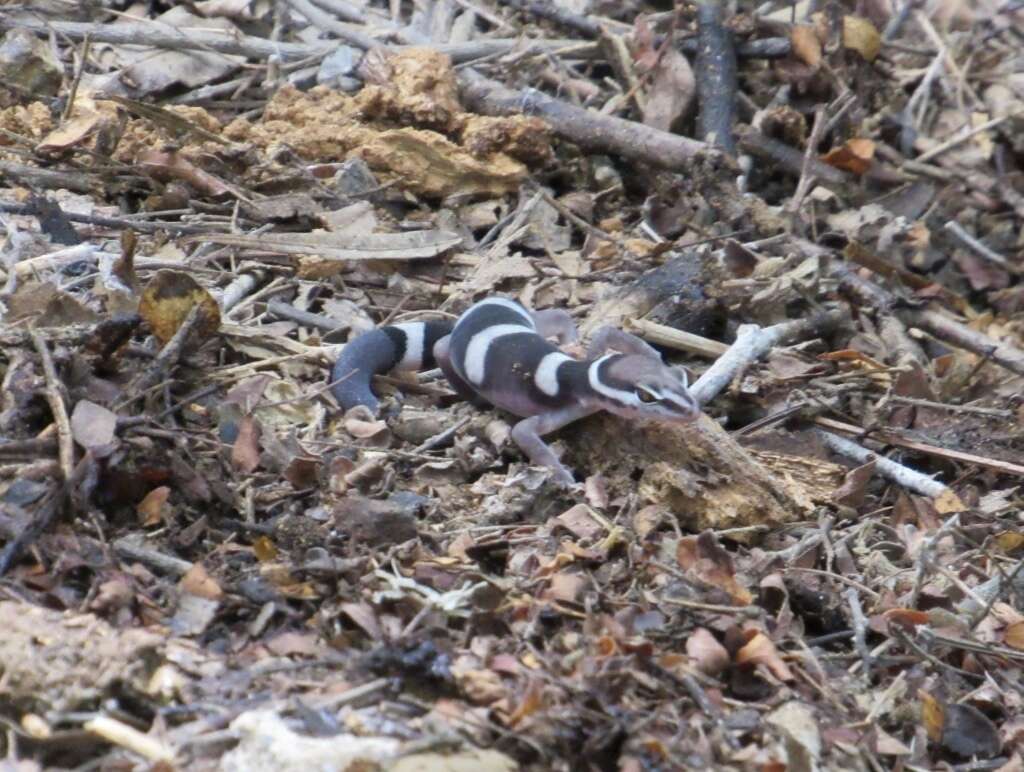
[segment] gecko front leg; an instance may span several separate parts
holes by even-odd
[[[557,410],[532,416],[517,423],[511,431],[512,439],[534,465],[543,466],[553,469],[559,482],[568,485],[573,485],[575,481],[571,471],[561,463],[550,447],[543,441],[542,436],[601,410],[599,407],[581,403]]]

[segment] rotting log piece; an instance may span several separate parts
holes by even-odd
[[[673,512],[683,528],[693,531],[730,529],[757,525],[774,526],[806,518],[815,505],[804,489],[791,480],[774,476],[715,422],[706,415],[690,426],[635,422],[627,425],[622,419],[604,413],[586,420],[567,430],[568,462],[570,467],[604,475],[612,492],[624,492],[627,486],[638,490],[643,504],[661,504]],[[747,533],[734,536],[737,541],[751,541],[757,534]]]

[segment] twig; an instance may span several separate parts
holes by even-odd
[[[866,637],[868,626],[868,621],[862,609],[857,591],[853,588],[848,588],[844,594],[851,611],[851,616],[854,627],[854,640],[855,646],[862,659],[865,675],[870,679],[873,667],[873,659],[868,648]]]
[[[953,461],[979,466],[999,472],[1024,477],[1024,466],[1010,462],[949,449],[910,439],[890,430],[881,429],[871,432],[879,441]],[[815,423],[824,429],[838,431],[846,434],[859,435],[864,434],[864,430],[857,426],[825,418],[819,417],[814,419]]]
[[[129,402],[135,399],[160,382],[181,356],[185,345],[192,331],[203,317],[202,307],[196,303],[173,336],[161,350],[146,371],[140,374],[126,390],[125,402]]]
[[[1003,256],[993,250],[969,233],[955,220],[945,222],[944,229],[952,234],[973,251],[981,257],[1005,269],[1015,273],[1019,272],[1018,268],[1014,266]]]
[[[909,608],[915,608],[917,604],[927,571],[933,559],[935,550],[940,540],[948,535],[952,535],[952,531],[960,526],[960,513],[954,513],[924,542],[919,551],[914,585],[910,595]]]
[[[183,576],[193,568],[193,563],[158,551],[143,545],[140,534],[134,534],[115,541],[113,545],[115,551],[121,559],[136,561],[172,576],[179,577]]]
[[[995,118],[977,126],[963,131],[959,134],[915,158],[918,163],[924,163],[937,156],[962,143],[981,132],[994,128],[1009,119],[1022,115],[1022,110]]]
[[[973,352],[1019,375],[1024,375],[1024,350],[1009,343],[997,341],[982,333],[973,330],[942,313],[929,310],[908,309],[891,293],[877,284],[859,276],[847,266],[838,263],[832,267],[832,276],[839,281],[841,290],[852,294],[861,302],[872,306],[884,312],[897,314],[906,325],[918,327],[947,344]]]
[[[51,411],[58,438],[58,454],[63,480],[66,483],[72,479],[74,463],[74,451],[72,433],[65,403],[61,391],[53,360],[45,341],[36,329],[32,329],[29,333],[34,346],[40,357],[45,381],[44,394]]]
[[[956,609],[958,613],[967,614],[978,614],[972,622],[972,629],[984,619],[994,604],[1008,589],[1017,593],[1024,593],[1024,558],[1021,558],[1009,574],[1002,574],[991,578],[974,588],[974,595],[987,601],[987,606],[980,607],[975,599],[968,596],[959,602]]]
[[[728,345],[718,341],[644,319],[629,318],[625,320],[625,328],[649,342],[712,359],[719,357],[729,349]]]
[[[97,215],[85,214],[62,210],[63,214],[69,221],[98,226],[119,229],[130,228],[142,233],[156,233],[163,231],[191,234],[199,234],[223,229],[223,225],[218,223],[200,224],[189,224],[173,222],[149,222],[130,217],[109,217]],[[16,214],[36,215],[36,208],[31,205],[0,202],[0,211]]]
[[[805,167],[823,184],[834,187],[849,184],[852,180],[852,176],[837,168],[815,159],[806,162],[805,154],[787,144],[767,137],[754,129],[748,129],[738,132],[738,143],[741,150],[754,156],[771,160],[794,176],[801,175]]]
[[[113,718],[105,716],[98,716],[84,723],[83,728],[87,731],[113,744],[126,749],[152,762],[167,764],[173,766],[175,755],[173,749],[152,736],[143,733],[136,729]]]
[[[362,49],[367,50],[378,45],[378,41],[372,37],[343,23],[338,21],[329,14],[318,8],[307,0],[284,0],[284,2],[307,19],[312,24],[321,30],[331,34],[348,43]]]
[[[53,33],[78,41],[88,38],[94,43],[108,43],[122,45],[149,46],[181,51],[204,50],[262,60],[274,56],[286,59],[302,59],[329,53],[336,45],[328,42],[312,45],[282,42],[211,29],[190,28],[187,33],[166,25],[151,23],[99,24],[62,21],[37,22],[22,16],[14,17],[0,11],[0,29],[18,28],[46,36]]]
[[[968,413],[1004,419],[1014,418],[1012,411],[994,408],[986,408],[969,405],[958,405],[932,401],[924,399],[908,397],[893,394],[886,397],[887,400],[919,407],[955,412]]]
[[[798,184],[793,196],[785,208],[794,213],[798,211],[803,200],[809,192],[815,181],[815,177],[812,171],[812,163],[815,159],[817,148],[825,132],[825,106],[821,105],[816,108],[811,134],[807,140],[804,159]]]
[[[839,454],[864,464],[874,460],[876,471],[903,487],[928,497],[935,498],[949,491],[948,487],[930,477],[868,450],[857,444],[821,429],[814,429],[815,433],[821,438],[830,449]]]
[[[546,0],[499,0],[504,4],[572,30],[581,35],[588,38],[597,38],[601,33],[601,25],[591,17],[575,13]]]
[[[421,454],[433,449],[445,442],[472,420],[472,416],[467,416],[451,426],[427,439],[413,450],[413,453]]]
[[[811,333],[822,335],[840,323],[845,316],[840,312],[824,312],[806,318],[762,328],[756,325],[742,325],[737,334],[737,339],[691,387],[690,391],[701,404],[706,404],[725,388],[742,368],[765,354],[777,345],[785,341],[799,339]]]
[[[467,69],[459,75],[464,101],[470,109],[485,115],[534,115],[544,119],[555,133],[589,151],[615,154],[627,159],[678,171],[686,168],[698,157],[715,154],[715,150],[705,143],[612,116],[601,115],[550,97],[534,89],[515,91]]]
[[[733,134],[736,112],[737,75],[736,53],[731,32],[725,26],[723,0],[697,0],[698,47],[695,65],[695,73],[698,85],[698,103],[697,134],[699,138],[721,147],[731,156],[736,156],[736,146]]]
[[[929,310],[923,311],[908,311],[901,314],[907,323],[917,326],[944,342],[977,354],[1019,375],[1024,375],[1024,351],[1009,343],[997,341],[982,333],[973,330],[941,313]]]

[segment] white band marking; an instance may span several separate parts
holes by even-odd
[[[635,406],[640,404],[640,400],[633,392],[617,389],[604,384],[600,379],[600,367],[606,360],[618,354],[607,354],[593,362],[588,369],[588,381],[594,391],[625,406]]]
[[[547,353],[541,360],[537,367],[534,377],[534,383],[541,392],[552,397],[557,396],[559,389],[557,371],[561,364],[567,361],[573,361],[572,358],[561,352],[556,352]]]
[[[471,310],[488,305],[493,305],[502,307],[515,312],[520,315],[531,329],[535,329],[535,324],[531,315],[522,305],[515,301],[506,298],[498,297],[491,297],[483,300],[476,304]]]
[[[484,381],[486,359],[487,353],[492,343],[499,338],[507,335],[531,333],[532,329],[519,324],[502,324],[488,327],[472,336],[467,346],[463,364],[466,379],[472,384],[479,386]]]
[[[405,351],[402,358],[395,366],[394,370],[417,370],[422,367],[424,355],[424,343],[425,327],[422,322],[395,324],[394,327],[403,331],[406,339]]]

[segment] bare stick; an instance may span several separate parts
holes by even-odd
[[[934,553],[939,541],[959,526],[959,513],[955,513],[945,521],[939,529],[926,540],[918,555],[917,568],[909,605],[910,609],[916,606],[928,570],[934,558]]]
[[[690,390],[699,403],[706,404],[725,388],[742,368],[759,358],[783,341],[798,339],[811,333],[820,334],[837,325],[844,317],[840,312],[828,312],[807,318],[763,328],[756,325],[742,325],[739,329],[736,340],[693,385]]]
[[[113,545],[116,553],[124,560],[136,561],[166,574],[180,578],[193,568],[193,563],[158,551],[146,546],[138,533],[116,540]]]
[[[879,473],[907,489],[931,498],[935,498],[950,491],[948,487],[930,477],[877,454],[857,444],[826,431],[815,429],[815,433],[822,439],[829,448],[840,455],[854,460],[861,464],[875,461],[875,468]]]
[[[126,749],[152,762],[161,762],[173,766],[175,755],[173,749],[159,740],[113,718],[105,716],[98,716],[85,722],[83,728],[87,731],[100,737],[113,744]]]
[[[948,344],[971,351],[1019,375],[1024,375],[1024,350],[1005,342],[997,341],[981,332],[976,331],[937,311],[905,311],[901,315],[907,323],[921,328]]]
[[[857,591],[851,587],[844,594],[851,611],[851,616],[854,626],[854,643],[863,663],[865,675],[870,678],[872,670],[873,659],[867,645],[866,637],[868,626],[868,621],[862,609]]]
[[[72,433],[65,403],[62,395],[53,360],[45,342],[37,330],[33,329],[29,332],[34,346],[41,359],[45,382],[45,396],[52,414],[58,438],[58,454],[64,482],[70,480],[73,474],[74,456]]]
[[[0,12],[0,29],[20,28],[38,34],[48,35],[53,32],[77,41],[83,40],[87,37],[94,43],[150,46],[175,50],[205,50],[260,59],[276,56],[286,59],[300,59],[326,54],[335,47],[329,43],[313,45],[279,42],[209,29],[190,28],[187,32],[178,30],[168,25],[153,23],[97,24],[61,21],[36,22],[24,17],[14,18]]]
[[[1020,272],[1018,268],[1010,264],[1006,258],[993,250],[969,233],[957,221],[951,220],[944,224],[944,229],[948,231],[979,256],[1007,270],[1015,273]]]
[[[729,349],[728,345],[718,341],[644,319],[631,318],[624,321],[626,329],[651,343],[713,359],[719,357]]]
[[[815,177],[812,170],[812,163],[815,159],[816,149],[821,140],[825,130],[825,106],[821,105],[816,109],[811,133],[807,141],[802,169],[796,190],[786,208],[791,212],[797,212],[803,200],[809,192],[815,181]]]
[[[686,168],[698,157],[714,153],[714,149],[705,143],[612,116],[601,115],[550,97],[536,90],[515,91],[471,71],[464,71],[459,75],[464,99],[470,109],[485,115],[534,115],[544,119],[555,133],[587,150],[618,155],[624,158],[678,171]]]
[[[837,262],[832,271],[832,276],[839,280],[841,290],[854,296],[857,301],[887,313],[896,313],[906,325],[920,328],[947,344],[973,352],[1019,375],[1024,375],[1024,351],[1010,343],[999,341],[972,329],[945,314],[935,311],[903,308],[895,296],[877,284],[859,276],[846,265]]]
[[[909,439],[891,430],[880,430],[873,433],[880,441],[949,460],[978,466],[1002,473],[1024,477],[1024,466],[1010,462],[949,449]],[[819,417],[814,419],[815,423],[825,429],[856,435],[865,433],[860,427],[826,418]]]
[[[731,32],[725,26],[722,0],[697,0],[698,44],[695,68],[697,78],[699,107],[697,133],[700,138],[721,147],[732,156],[736,156],[736,146],[733,134],[736,112],[737,77],[736,72],[736,54]]]
[[[303,16],[312,24],[322,31],[327,32],[350,44],[362,49],[366,50],[378,45],[377,41],[372,37],[343,23],[338,21],[329,14],[318,8],[307,0],[285,0],[285,3]]]
[[[815,159],[805,160],[805,154],[787,144],[770,138],[753,129],[747,129],[739,133],[738,141],[740,149],[754,156],[771,160],[795,176],[801,175],[805,166],[811,174],[824,184],[831,186],[845,185],[852,181],[852,177],[842,170]]]

